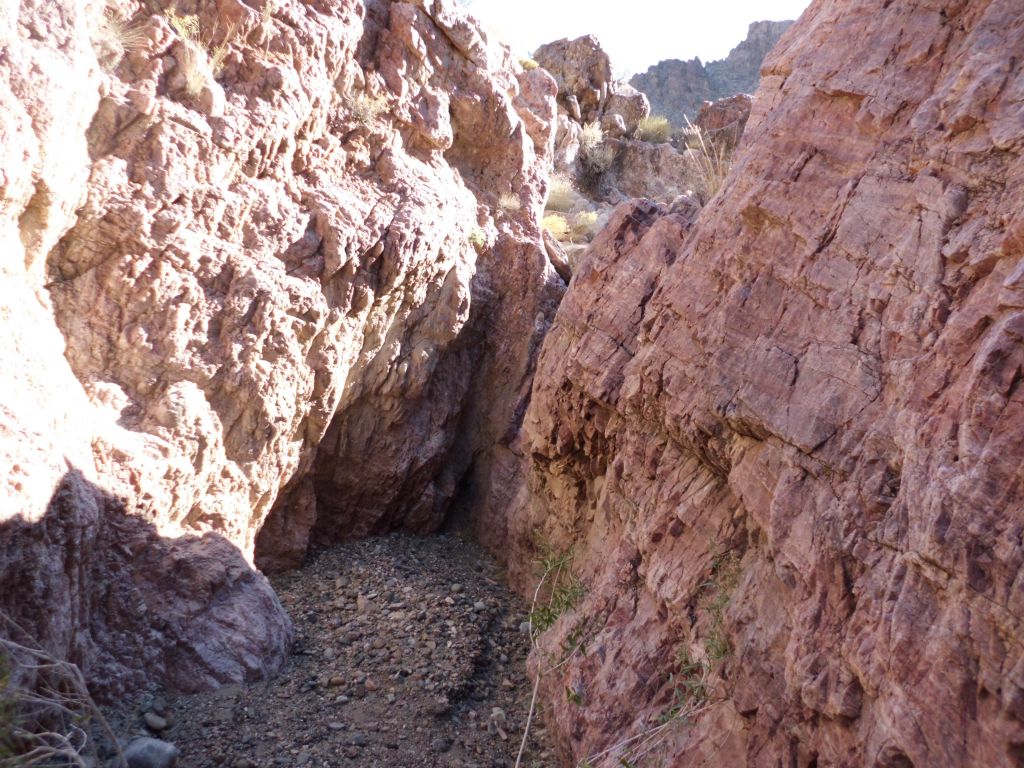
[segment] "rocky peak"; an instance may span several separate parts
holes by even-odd
[[[651,67],[644,73],[635,75],[630,81],[632,85],[646,94],[650,100],[653,112],[667,117],[676,125],[683,125],[686,117],[695,122],[703,101],[713,101],[743,93],[752,94],[757,89],[762,61],[794,21],[757,21],[750,24],[746,39],[733,48],[725,59],[703,64],[698,57],[687,61],[675,59],[665,60]]]

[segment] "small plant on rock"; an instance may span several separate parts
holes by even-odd
[[[468,241],[478,252],[483,250],[487,244],[487,236],[485,231],[479,227],[475,227],[470,232],[468,236]]]
[[[580,149],[581,154],[586,154],[592,151],[602,144],[604,140],[603,130],[598,122],[590,122],[583,126],[582,130],[579,137]]]
[[[528,57],[526,57],[519,60],[520,66],[526,71],[530,71],[539,68],[539,63],[533,59]]]

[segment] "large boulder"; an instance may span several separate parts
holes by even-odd
[[[738,145],[750,115],[752,106],[752,98],[746,94],[739,94],[734,96],[702,104],[694,125],[723,151],[729,152]]]
[[[571,99],[579,105],[580,114],[575,118],[583,123],[600,119],[602,103],[607,99],[609,86],[612,81],[612,71],[609,59],[596,37],[589,35],[573,39],[562,39],[543,45],[534,52],[533,59],[554,77],[558,86],[558,94],[561,102]]]

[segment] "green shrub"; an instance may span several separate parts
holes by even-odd
[[[670,140],[672,133],[672,128],[667,118],[663,116],[650,116],[640,121],[637,131],[637,135],[641,140],[652,143],[664,143]]]
[[[539,63],[533,59],[528,57],[526,57],[519,60],[520,65],[524,70],[529,71],[539,68]]]

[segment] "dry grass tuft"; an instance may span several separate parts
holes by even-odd
[[[511,212],[516,212],[522,209],[522,203],[519,197],[510,192],[508,193],[503,193],[499,198],[499,205],[503,210]]]
[[[670,140],[672,133],[672,127],[667,118],[663,116],[650,116],[640,121],[638,128],[638,136],[641,140],[652,143],[664,143]]]
[[[552,213],[543,217],[541,224],[542,228],[553,235],[557,241],[563,242],[568,240],[570,236],[570,227],[566,217],[558,213]]]
[[[539,68],[539,63],[531,58],[522,58],[519,62],[521,67],[526,71],[530,71]]]
[[[686,154],[693,162],[696,175],[694,191],[701,205],[706,205],[722,187],[731,167],[731,154],[713,141],[699,128],[686,119],[687,126],[684,130],[687,142]]]
[[[145,48],[149,41],[143,22],[131,22],[121,17],[115,7],[107,4],[100,17],[92,36],[93,47],[101,67],[108,72],[113,71],[127,52]]]
[[[117,740],[99,709],[90,696],[83,676],[76,665],[55,658],[41,648],[7,616],[0,612],[0,768],[25,768],[29,766],[70,766],[74,768],[92,768],[100,763],[92,730],[97,727],[116,749],[117,755],[112,768],[126,765]]]

